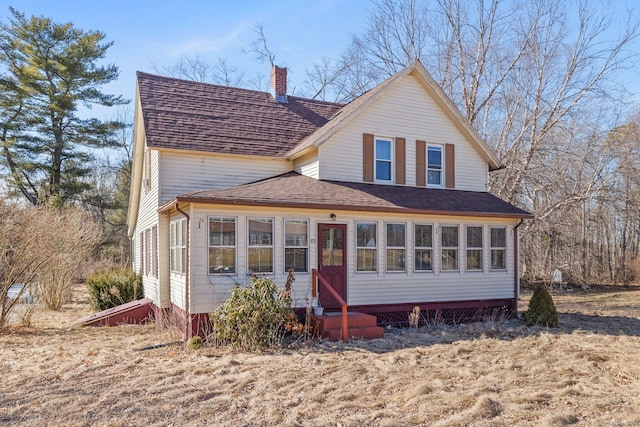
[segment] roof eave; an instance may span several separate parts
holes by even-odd
[[[176,203],[194,203],[239,206],[260,206],[282,208],[315,209],[342,211],[350,211],[384,213],[415,214],[442,216],[456,216],[479,217],[508,218],[533,219],[533,215],[526,213],[519,214],[515,213],[484,212],[464,211],[430,210],[403,208],[364,206],[356,206],[341,204],[301,203],[277,201],[250,201],[243,199],[219,199],[203,197],[177,196],[158,209],[158,213],[164,213],[169,211],[175,207]]]

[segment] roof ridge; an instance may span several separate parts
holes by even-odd
[[[223,89],[237,90],[259,94],[265,94],[272,97],[271,92],[234,86],[222,85],[214,83],[199,81],[156,74],[154,74],[142,71],[135,71],[138,78],[142,76],[150,79],[161,80],[170,80],[187,84],[200,85],[211,88],[212,87]],[[333,105],[343,107],[348,104],[308,98],[302,96],[288,95],[288,99],[296,99],[320,104]]]

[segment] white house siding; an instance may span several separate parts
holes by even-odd
[[[155,149],[149,151],[151,170],[149,174],[143,169],[143,177],[150,176],[150,183],[147,190],[143,182],[141,192],[140,203],[135,233],[136,265],[139,269],[142,265],[142,251],[143,245],[140,239],[140,233],[158,224],[158,216],[157,212],[158,204],[158,153]],[[152,299],[154,304],[159,307],[167,307],[168,300],[161,298],[158,278],[144,274],[144,271],[137,270],[142,274],[143,289],[145,297]],[[146,162],[143,162],[143,168],[147,167]],[[146,252],[146,243],[144,248]],[[158,232],[160,236],[160,228]]]
[[[514,260],[513,229],[517,219],[490,219],[463,217],[402,216],[335,211],[338,224],[347,224],[348,305],[357,305],[498,299],[514,298]],[[192,313],[206,313],[212,311],[228,298],[230,290],[235,283],[244,284],[250,280],[246,270],[247,217],[274,218],[274,276],[278,287],[284,287],[287,275],[284,270],[283,220],[291,218],[309,219],[309,269],[317,267],[317,223],[330,223],[330,211],[272,209],[267,213],[251,207],[234,209],[196,204],[192,211],[191,222],[192,227],[190,261],[190,307]],[[459,272],[439,272],[439,262],[435,263],[433,273],[413,272],[413,227],[415,223],[433,224],[435,231],[441,225],[460,225]],[[209,216],[236,217],[237,231],[236,236],[237,274],[233,276],[208,275],[208,242],[207,233]],[[356,221],[369,221],[378,223],[378,273],[356,273],[355,259]],[[406,272],[385,272],[384,229],[386,222],[401,222],[407,224]],[[465,225],[482,225],[484,229],[484,272],[465,272],[463,267],[465,262]],[[489,271],[489,229],[490,225],[507,227],[507,267],[505,271]],[[293,298],[297,307],[303,307],[311,302],[310,274],[296,273],[296,280],[293,285]],[[439,231],[434,234],[434,260],[439,260]]]
[[[409,75],[391,88],[319,147],[320,168],[319,173],[320,179],[363,182],[363,133],[370,133],[378,136],[391,137],[401,137],[406,139],[406,185],[416,186],[416,140],[423,140],[430,144],[455,144],[455,188],[460,190],[479,191],[487,191],[487,164],[469,142],[417,79]]]
[[[288,172],[293,170],[293,162],[279,159],[264,159],[257,157],[239,157],[211,154],[190,152],[163,151],[161,155],[160,167],[161,171],[161,184],[160,205],[164,204],[179,195],[193,191],[236,186],[256,181]]]
[[[295,160],[295,171],[301,174],[315,179],[319,179],[319,161],[318,156],[316,151],[303,156]]]

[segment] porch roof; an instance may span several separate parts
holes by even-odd
[[[523,218],[532,218],[531,214],[504,201],[490,193],[454,190],[371,184],[351,182],[320,180],[301,175],[296,172],[289,172],[271,178],[235,187],[190,192],[176,197],[160,208],[160,212],[168,211],[178,203],[201,203],[231,205],[282,207],[313,209],[342,210],[415,214]]]

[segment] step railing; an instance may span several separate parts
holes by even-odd
[[[318,282],[323,285],[326,290],[341,304],[342,314],[342,338],[344,342],[348,342],[348,323],[347,304],[344,300],[331,285],[316,269],[312,269],[312,297],[316,298],[318,294]]]

